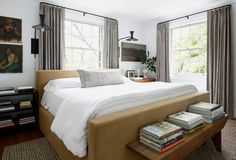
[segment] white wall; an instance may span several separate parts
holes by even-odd
[[[31,27],[39,23],[39,1],[33,0],[1,0],[0,11],[0,16],[4,16],[22,19],[22,24],[23,58],[23,73],[14,73],[0,74],[0,87],[15,86],[30,85],[34,85],[34,57],[31,53],[31,44],[30,40],[34,35],[34,31]],[[144,30],[141,24],[135,21],[129,19],[121,18],[117,18],[119,22],[119,37],[124,37],[130,35],[129,31],[134,30],[135,32],[135,36],[140,40],[134,43],[145,44],[144,35]],[[134,62],[124,62],[120,61],[120,68],[127,70],[138,69],[142,70],[144,66],[140,63]]]
[[[119,38],[130,36],[130,31],[135,31],[133,36],[139,40],[134,42],[130,42],[128,43],[146,44],[145,39],[144,26],[140,23],[136,21],[130,20],[132,19],[117,18],[119,25]],[[135,70],[139,69],[141,72],[144,68],[144,65],[139,62],[131,62],[121,61],[121,53],[120,55],[120,68],[124,70]],[[128,42],[124,40],[121,40],[119,46],[121,43],[122,42]]]
[[[39,5],[37,1],[33,0],[1,0],[0,5],[0,16],[4,16],[22,19],[22,28],[23,60],[23,73],[14,73],[0,74],[0,87],[12,86],[33,85],[34,83],[34,59],[32,54],[31,56],[31,42],[30,42],[34,35],[34,31],[31,27],[39,22],[39,16],[38,11]]]
[[[231,19],[231,23],[232,41],[232,53],[231,62],[232,66],[231,77],[231,82],[233,86],[231,92],[232,96],[233,95],[231,104],[234,106],[234,117],[236,117],[236,80],[235,82],[236,78],[236,3],[233,3],[232,6]],[[151,54],[156,55],[156,27],[158,23],[164,21],[159,19],[155,19],[157,20],[150,21],[146,23],[145,24],[145,29],[144,34],[145,32],[145,39],[147,46],[147,47]]]

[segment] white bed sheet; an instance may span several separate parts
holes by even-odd
[[[169,83],[158,82],[146,83],[140,83],[130,82],[125,84],[117,85],[104,86],[89,88],[80,88],[60,89],[56,91],[52,94],[44,95],[42,103],[46,104],[46,108],[56,116],[52,124],[51,129],[64,143],[69,150],[75,155],[82,157],[86,156],[87,152],[87,123],[90,119],[112,113],[129,109],[138,107],[147,104],[170,98],[172,98],[196,92],[198,90],[192,85],[188,85]],[[65,98],[61,104],[61,105],[54,103],[58,97]],[[53,101],[49,99],[50,97],[54,97]]]

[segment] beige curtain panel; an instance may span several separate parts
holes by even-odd
[[[62,69],[63,67],[63,62],[62,62],[65,49],[64,48],[64,26],[65,12],[63,8],[61,8],[49,5],[44,4],[40,4],[40,14],[42,14],[46,15],[45,22],[45,24],[53,28],[53,30],[51,31],[40,32],[40,48],[39,61],[39,69],[44,70],[49,70]]]
[[[160,81],[166,82],[170,82],[169,64],[169,23],[163,23],[157,25],[157,70],[157,80]]]
[[[230,96],[231,98],[230,91],[230,81],[231,71],[230,66],[231,66],[230,62],[231,52],[231,39],[230,16],[230,7],[224,7],[219,9],[213,10],[208,12],[207,20],[208,30],[208,40],[207,44],[208,56],[208,64],[207,69],[208,67],[207,78],[207,87],[210,92],[210,99],[212,103],[216,103],[224,106],[225,110],[231,117],[235,116],[233,114],[235,109],[232,102],[230,104]]]
[[[109,19],[105,19],[104,26],[104,38],[103,53],[103,57],[102,64],[103,68],[119,68],[119,49],[118,43],[119,45],[118,36],[118,21],[116,20]]]

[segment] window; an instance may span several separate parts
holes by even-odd
[[[90,24],[84,23],[78,21],[70,20],[66,20],[65,23],[65,69],[96,69],[101,67],[101,26],[97,25]]]
[[[197,86],[199,90],[206,90],[206,86],[207,54],[207,22],[199,22],[197,23],[191,24],[174,28],[170,28],[170,65],[171,81],[174,82],[191,83]]]

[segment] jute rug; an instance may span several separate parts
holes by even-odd
[[[3,155],[2,160],[59,160],[55,152],[50,146],[46,139],[45,138],[42,138],[11,146],[5,147]],[[223,131],[223,152],[221,153],[216,151],[212,142],[213,141],[209,141],[206,145],[202,146],[197,150],[193,153],[188,156],[185,160],[236,160],[236,121],[228,120],[227,124]]]

